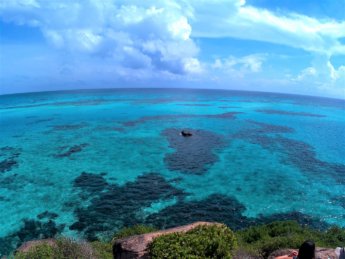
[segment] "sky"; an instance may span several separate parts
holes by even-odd
[[[225,89],[278,92],[340,98],[345,99],[345,0],[158,0],[0,0],[0,94],[55,90],[120,87],[167,87]]]

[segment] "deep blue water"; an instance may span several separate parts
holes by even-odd
[[[152,224],[162,228],[183,224],[198,220],[211,220],[224,222],[234,229],[279,219],[295,219],[302,223],[321,228],[334,224],[345,228],[345,102],[341,100],[267,93],[200,90],[119,89],[63,92],[48,92],[0,96],[0,255],[7,253],[26,240],[48,237],[60,234],[89,239],[103,238],[121,227],[139,223]],[[185,138],[179,134],[182,129],[188,129],[193,133],[193,137]]]

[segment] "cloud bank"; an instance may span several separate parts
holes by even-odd
[[[0,17],[3,22],[39,28],[47,42],[54,48],[78,59],[82,56],[84,60],[102,62],[102,67],[115,77],[145,79],[159,78],[169,80],[194,80],[198,78],[200,85],[204,82],[212,82],[212,78],[224,78],[224,82],[230,78],[246,80],[246,76],[253,74],[264,80],[269,79],[265,73],[265,65],[275,61],[268,51],[264,53],[252,49],[252,54],[214,57],[213,61],[203,60],[204,54],[197,41],[206,38],[231,38],[270,43],[303,50],[313,56],[312,61],[295,75],[279,75],[284,84],[312,84],[316,89],[337,95],[345,93],[345,61],[337,67],[331,62],[333,56],[345,56],[345,16],[343,22],[330,19],[323,20],[296,13],[278,13],[246,4],[245,0],[164,0],[160,1],[116,0],[61,0],[57,1],[45,0],[2,0],[0,4]],[[72,74],[75,69],[73,64],[67,64],[68,69]],[[271,82],[277,82],[276,77]]]

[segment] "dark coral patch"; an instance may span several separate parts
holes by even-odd
[[[15,152],[19,149],[13,147],[7,146],[3,146],[5,147],[1,147],[0,150],[1,153],[8,152]]]
[[[8,146],[6,146],[1,148],[0,149],[0,157],[6,158],[0,161],[0,173],[8,172],[9,171],[18,166],[18,163],[17,158],[20,156],[21,150],[20,148],[16,148]]]
[[[50,220],[54,219],[58,217],[58,214],[57,214],[53,212],[45,211],[37,215],[37,218],[40,220],[44,219],[48,219]]]
[[[259,128],[251,129],[247,133],[252,134],[250,133],[258,134],[262,134],[281,133],[293,133],[294,131],[294,129],[286,126],[270,124],[266,123],[249,120],[246,121],[248,122],[258,127]]]
[[[90,173],[82,172],[82,174],[75,179],[74,182],[74,187],[78,187],[82,189],[84,191],[86,191],[90,193],[97,194],[102,191],[106,189],[108,187],[108,183],[107,182],[102,175],[94,174]]]
[[[74,184],[81,189],[81,196],[83,191],[88,193],[87,198],[92,197],[91,204],[84,208],[79,208],[75,210],[75,215],[79,220],[70,226],[71,230],[83,231],[86,237],[90,240],[96,239],[98,233],[104,232],[135,224],[143,221],[143,215],[140,214],[141,209],[150,206],[152,202],[170,199],[174,197],[180,198],[185,194],[172,186],[161,176],[157,174],[151,173],[140,176],[133,182],[128,182],[123,186],[119,186],[115,184],[108,184],[98,175],[93,175],[84,173],[75,180]],[[94,181],[99,181],[99,187],[95,186]]]
[[[13,174],[5,177],[1,177],[0,180],[0,187],[3,188],[10,190],[16,190],[21,187],[22,187],[22,183],[21,181],[22,179],[19,180],[17,174]],[[19,178],[21,178],[20,176]]]
[[[296,116],[313,117],[326,117],[325,115],[317,114],[302,112],[282,111],[284,110],[265,109],[259,109],[255,111],[267,114],[271,114],[286,115]]]
[[[88,126],[88,124],[86,123],[80,123],[78,124],[69,124],[59,125],[55,125],[51,126],[54,131],[60,131],[71,130],[75,130],[83,128]]]
[[[200,201],[181,201],[147,217],[145,223],[154,225],[160,228],[168,228],[191,223],[197,221],[214,221],[223,223],[235,230],[242,229],[252,225],[268,223],[275,221],[288,220],[296,220],[299,224],[306,225],[318,229],[324,229],[330,226],[329,225],[317,218],[295,211],[284,213],[275,214],[267,216],[260,216],[256,218],[247,217],[242,215],[245,209],[244,205],[243,205],[234,198],[218,194],[214,194]]]
[[[66,151],[59,154],[55,155],[56,158],[68,157],[75,153],[81,152],[84,148],[88,146],[88,144],[86,143],[82,143],[84,144],[74,145],[73,146],[68,148]]]
[[[195,103],[197,104],[179,104],[180,106],[184,106],[199,107],[209,107],[213,105],[209,104],[199,104]]]
[[[207,171],[207,167],[218,161],[218,157],[214,153],[215,149],[223,147],[225,142],[222,136],[209,131],[201,130],[187,130],[192,132],[193,136],[188,138],[182,137],[179,129],[165,129],[162,134],[168,139],[171,148],[175,149],[174,153],[166,154],[164,161],[167,166],[170,170],[183,172],[190,174],[202,174]]]
[[[99,126],[95,128],[95,130],[100,131],[111,131],[124,132],[125,129],[121,127],[105,126]]]
[[[36,124],[49,122],[54,120],[56,118],[43,118],[41,119],[36,119],[32,121],[30,121],[26,124],[29,125],[34,125]]]
[[[345,209],[345,195],[341,196],[337,196],[332,198],[331,201],[332,202],[340,206]]]
[[[23,219],[23,225],[18,231],[8,235],[0,238],[0,256],[9,254],[23,243],[30,240],[39,239],[51,238],[62,232],[64,228],[64,225],[58,225],[52,220],[44,221],[40,221],[29,219]]]
[[[312,177],[323,177],[332,176],[339,184],[345,184],[345,165],[338,163],[332,163],[318,159],[315,151],[312,146],[304,142],[284,137],[279,133],[290,133],[294,130],[286,126],[274,125],[253,121],[247,121],[250,123],[259,127],[243,130],[236,134],[235,137],[242,138],[252,143],[257,144],[273,152],[278,152],[284,154],[283,162],[287,164],[291,164],[299,168],[303,172]],[[266,135],[268,134],[276,134],[274,135]]]
[[[242,228],[248,225],[248,219],[241,214],[245,211],[245,207],[235,199],[230,197],[217,194],[214,194],[201,201],[181,201],[174,205],[168,207],[157,213],[151,215],[146,219],[146,223],[152,224],[160,228],[167,228],[191,223],[197,221],[215,221],[227,224],[227,225],[233,229],[237,229]]]
[[[9,171],[14,167],[17,166],[18,162],[11,158],[10,159],[6,159],[1,161],[0,164],[0,173],[3,173]]]
[[[219,108],[223,109],[234,108],[241,108],[237,106],[219,106]]]
[[[228,112],[224,113],[211,115],[200,115],[201,117],[210,118],[228,119],[235,119],[235,117],[237,114],[241,114],[243,112]]]
[[[145,116],[135,120],[123,122],[122,124],[127,127],[134,126],[138,124],[144,123],[148,121],[161,120],[173,120],[189,118],[206,118],[227,119],[235,119],[237,114],[239,114],[242,112],[226,112],[228,113],[214,114],[207,114],[203,115],[193,114],[179,114],[165,115]]]
[[[317,155],[313,147],[304,142],[296,140],[286,138],[279,136],[274,139],[272,144],[279,148],[288,155],[288,159],[285,160],[285,162],[294,164],[296,166],[301,170],[306,173],[308,173],[312,176],[331,176],[335,179],[341,184],[345,184],[345,165],[336,163],[332,163],[321,160],[317,158]]]
[[[189,201],[185,200],[187,194],[173,187],[160,175],[151,173],[138,177],[136,181],[127,183],[123,186],[108,183],[98,175],[83,173],[80,177],[76,178],[74,185],[87,193],[85,197],[90,201],[90,205],[83,208],[76,208],[75,213],[78,220],[74,224],[70,226],[70,229],[82,232],[88,240],[92,240],[97,239],[98,235],[110,230],[115,230],[125,226],[129,226],[140,223],[153,225],[159,228],[165,228],[177,226],[194,222],[199,220],[223,222],[233,229],[241,229],[253,225],[271,222],[275,220],[296,220],[301,224],[308,225],[315,228],[325,228],[329,226],[317,218],[295,211],[264,216],[259,216],[255,218],[243,216],[246,207],[236,199],[225,195],[215,194],[209,196],[202,200],[196,201]],[[149,207],[153,202],[172,199],[177,197],[177,202],[173,205],[165,208],[159,212],[147,215],[143,213],[143,209]],[[99,187],[95,187],[93,181],[99,181]]]
[[[280,136],[273,137],[267,136],[261,135],[263,136],[251,136],[250,141],[274,152],[279,152],[285,154],[286,158],[283,159],[284,163],[291,164],[297,167],[303,172],[307,174],[312,177],[325,177],[330,176],[334,178],[337,182],[341,184],[345,184],[345,165],[337,163],[333,163],[321,160],[317,158],[317,155],[313,147],[302,141],[295,140],[287,138]]]

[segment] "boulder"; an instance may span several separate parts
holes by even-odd
[[[335,252],[335,249],[331,248],[324,248],[316,247],[316,258],[321,259],[338,259],[338,257]],[[293,251],[298,251],[298,249],[281,249],[274,252],[267,258],[272,259],[273,259],[278,256],[287,255],[291,253]]]
[[[184,130],[182,130],[181,133],[181,135],[185,137],[189,137],[192,136],[192,133],[188,131]]]

